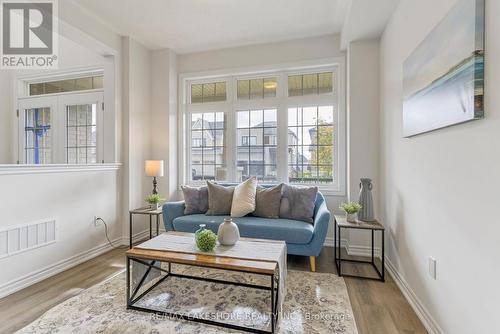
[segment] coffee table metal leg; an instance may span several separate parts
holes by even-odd
[[[127,308],[129,308],[130,304],[130,259],[127,255],[126,262],[126,273],[127,277],[126,278],[126,287],[127,291],[126,292],[127,304]]]
[[[132,219],[133,215],[131,212],[129,215],[129,248],[132,248]]]

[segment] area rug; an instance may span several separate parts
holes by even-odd
[[[218,333],[243,333],[230,329],[177,319],[126,309],[125,302],[125,272],[120,274],[89,289],[49,310],[42,316],[17,333],[191,333],[213,334]],[[245,287],[171,277],[161,283],[141,300],[141,306],[191,315],[209,315],[215,320],[266,330],[270,329],[268,311],[270,300],[269,291],[252,289]],[[356,334],[357,330],[345,283],[343,279],[333,274],[305,272],[289,270],[286,282],[287,287],[283,305],[283,310],[278,327],[277,333],[335,333]],[[210,269],[178,266],[172,268],[178,273],[246,283],[263,284],[262,277],[239,273]]]

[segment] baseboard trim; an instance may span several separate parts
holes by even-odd
[[[386,269],[395,282],[398,287],[427,330],[431,334],[443,334],[444,332],[425,307],[420,301],[417,296],[410,287],[403,277],[392,263],[386,255],[385,259]]]
[[[0,298],[3,298],[9,295],[32,285],[57,274],[61,272],[69,269],[77,265],[92,259],[112,249],[111,245],[107,242],[85,251],[46,267],[5,283],[0,286]],[[116,246],[128,245],[129,241],[128,237],[120,237],[110,241]],[[139,241],[149,236],[149,228],[148,230],[142,231],[133,236],[133,242]]]

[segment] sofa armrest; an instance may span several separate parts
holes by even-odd
[[[317,210],[314,219],[314,224],[313,237],[310,243],[311,249],[313,250],[314,256],[318,256],[320,253],[326,238],[331,217],[331,214],[326,205],[325,201],[322,201]]]
[[[184,201],[178,201],[176,202],[167,202],[167,203],[163,205],[162,209],[163,215],[163,220],[166,232],[167,231],[174,231],[173,220],[178,217],[184,216],[185,205]]]

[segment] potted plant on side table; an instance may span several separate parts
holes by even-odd
[[[362,207],[359,203],[355,202],[351,202],[347,203],[342,203],[339,208],[345,211],[346,215],[346,221],[354,223],[358,222],[357,214],[360,210]]]
[[[151,194],[146,198],[146,202],[150,204],[151,211],[152,210],[157,210],[159,209],[161,205],[162,199],[159,194]]]

